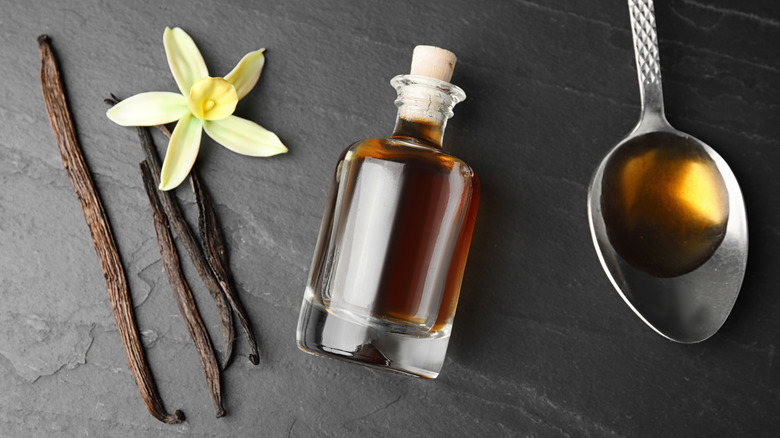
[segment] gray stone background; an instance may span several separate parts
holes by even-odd
[[[0,436],[443,436],[774,436],[778,431],[780,376],[776,351],[780,329],[780,204],[778,100],[780,85],[780,3],[689,0],[661,1],[656,5],[668,116],[673,125],[708,142],[731,164],[746,198],[751,242],[747,275],[734,311],[718,335],[698,345],[680,345],[662,339],[639,321],[613,290],[592,249],[585,211],[587,183],[602,155],[634,126],[640,111],[627,9],[624,1],[324,1],[0,1]],[[305,355],[294,346],[295,325],[332,170],[339,152],[354,140],[389,135],[395,115],[390,77],[407,71],[414,44],[440,44],[460,57],[454,79],[469,95],[449,125],[445,148],[469,162],[481,177],[483,197],[449,354],[440,379],[418,380]],[[164,26],[180,26],[193,35],[213,75],[225,75],[245,53],[266,46],[268,60],[259,84],[239,105],[236,113],[276,131],[290,149],[289,154],[267,159],[244,158],[205,140],[197,164],[213,193],[228,242],[238,286],[261,342],[261,366],[248,364],[244,342],[236,342],[238,356],[223,378],[227,418],[216,419],[196,356],[164,276],[137,164],[143,157],[134,131],[108,122],[102,100],[112,91],[122,97],[150,90],[176,91],[161,44]],[[53,141],[40,91],[37,35],[49,33],[62,69],[81,144],[110,219],[126,267],[139,326],[166,406],[187,413],[186,423],[164,426],[147,414],[127,365],[88,231]],[[185,269],[213,338],[220,338],[214,305],[187,259]],[[196,212],[187,188],[176,191],[191,219]],[[155,134],[161,152],[166,143]]]

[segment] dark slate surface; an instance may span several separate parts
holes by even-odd
[[[632,128],[638,116],[638,95],[626,5],[621,1],[416,2],[188,1],[152,2],[65,1],[3,2],[0,6],[0,182],[0,436],[10,436],[774,436],[780,428],[780,372],[776,350],[780,336],[780,205],[778,97],[780,90],[780,3],[685,0],[657,4],[668,117],[674,125],[708,142],[729,162],[742,185],[747,205],[751,243],[747,276],[735,309],[720,333],[700,345],[680,345],[664,340],[642,324],[613,290],[593,251],[584,207],[590,175],[605,152]],[[454,80],[466,90],[469,99],[457,107],[446,138],[447,149],[471,163],[482,179],[483,199],[448,358],[440,379],[426,382],[305,355],[294,346],[295,325],[327,190],[326,184],[340,150],[357,139],[389,135],[395,116],[390,77],[406,72],[414,44],[441,44],[461,57]],[[165,25],[184,27],[198,43],[213,75],[225,75],[246,51],[267,47],[267,64],[258,87],[240,103],[237,112],[279,133],[291,153],[270,159],[246,159],[206,141],[197,164],[212,189],[229,244],[234,272],[262,346],[261,366],[250,366],[243,343],[237,342],[239,356],[224,376],[227,418],[217,420],[194,352],[164,276],[137,164],[143,158],[134,131],[108,123],[102,99],[112,92],[124,97],[143,91],[176,89],[163,56],[162,33]],[[165,426],[146,413],[126,362],[89,235],[54,144],[40,93],[37,34],[49,33],[60,60],[81,143],[110,217],[129,277],[137,317],[166,406],[185,410],[189,420],[181,425]],[[219,337],[216,314],[205,290],[188,263],[184,264],[212,334]],[[190,218],[196,214],[190,193],[178,190]]]

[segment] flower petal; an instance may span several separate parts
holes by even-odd
[[[189,112],[188,101],[183,95],[177,93],[163,92],[145,92],[130,97],[118,103],[106,112],[107,117],[112,121],[122,126],[154,126],[173,122],[181,118],[185,113]]]
[[[274,133],[269,131],[253,122],[236,116],[230,116],[222,120],[204,121],[203,126],[207,134],[216,141],[232,151],[243,155],[263,157],[286,153],[288,150]]]
[[[194,163],[198,153],[202,134],[202,123],[200,120],[188,113],[179,121],[171,136],[162,169],[160,179],[160,190],[169,190],[178,186],[188,175]]]
[[[193,84],[204,77],[208,76],[208,71],[204,61],[197,47],[191,37],[183,30],[177,27],[172,29],[167,26],[164,35],[164,44],[167,57],[170,68],[176,82],[182,94],[186,96],[189,95],[190,89]]]
[[[239,100],[247,94],[254,87],[260,76],[264,63],[264,53],[265,49],[261,49],[256,51],[246,54],[236,66],[225,78],[229,82],[235,86]]]

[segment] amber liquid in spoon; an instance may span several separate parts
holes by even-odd
[[[608,237],[618,254],[633,267],[654,276],[664,278],[679,276],[693,271],[710,259],[724,238],[728,221],[729,209],[727,188],[715,162],[691,139],[668,132],[652,132],[630,140],[617,150],[605,167],[602,187],[601,206]]]

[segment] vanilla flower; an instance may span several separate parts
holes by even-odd
[[[263,49],[248,53],[229,74],[222,78],[210,77],[203,58],[191,37],[180,28],[166,28],[164,35],[164,44],[169,66],[181,93],[163,92],[148,92],[135,95],[122,101],[107,111],[108,118],[121,126],[154,126],[178,121],[169,142],[160,178],[160,190],[169,190],[178,186],[188,176],[198,154],[203,129],[214,140],[230,150],[243,155],[265,157],[287,152],[286,148],[276,135],[253,122],[233,115],[237,102],[253,88],[259,78],[264,62]]]

